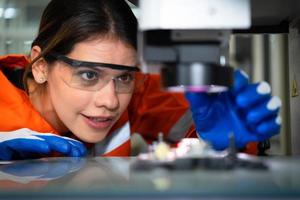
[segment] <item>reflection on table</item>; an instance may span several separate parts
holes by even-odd
[[[131,167],[136,163],[138,158],[108,158],[94,157],[92,158],[47,158],[34,160],[20,161],[16,161],[0,165],[0,197],[6,199],[11,197],[20,198],[46,197],[51,198],[73,197],[92,198],[104,197],[108,199],[125,197],[146,199],[171,197],[179,199],[200,197],[204,198],[226,198],[231,199],[232,197],[245,198],[257,198],[264,199],[277,198],[300,197],[300,159],[283,157],[273,158],[264,158],[263,161],[269,166],[267,170],[236,169],[224,170],[201,169],[185,170],[169,170],[160,167],[149,170],[136,170]]]

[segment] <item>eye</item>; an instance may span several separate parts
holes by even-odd
[[[119,81],[126,84],[127,83],[131,83],[134,79],[134,75],[129,73],[128,73],[126,74],[125,74],[118,76],[117,80],[118,78],[118,82]]]
[[[93,81],[98,79],[98,73],[97,73],[93,71],[89,71],[85,70],[87,71],[82,71],[79,73],[82,79],[86,81]]]

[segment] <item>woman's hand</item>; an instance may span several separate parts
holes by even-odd
[[[249,142],[256,142],[263,141],[279,133],[281,125],[280,117],[278,113],[282,103],[278,97],[272,97],[270,86],[265,82],[254,84],[248,84],[248,78],[242,71],[236,71],[234,86],[229,91],[218,94],[194,93],[190,92],[185,94],[190,104],[197,132],[200,137],[212,144],[213,147],[218,150],[222,150],[228,147],[229,143],[229,135],[234,133],[236,146],[238,148],[243,148]]]
[[[66,156],[75,157],[81,157],[86,155],[86,148],[82,142],[66,137],[64,137],[49,133],[39,133],[26,128],[25,128],[14,131],[8,132],[0,132],[0,160],[28,159],[32,158],[43,157],[51,154],[56,152]]]

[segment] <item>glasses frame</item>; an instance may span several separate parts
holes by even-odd
[[[106,63],[97,62],[83,61],[70,58],[64,55],[59,54],[55,52],[52,52],[48,54],[58,60],[62,61],[71,66],[76,68],[79,67],[101,67],[113,69],[118,70],[122,70],[132,72],[139,72],[140,70],[138,67],[134,66],[129,66],[116,64]]]

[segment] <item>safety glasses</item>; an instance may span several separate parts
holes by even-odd
[[[69,86],[73,88],[89,91],[96,91],[100,90],[105,86],[111,81],[113,81],[115,86],[115,91],[118,93],[131,93],[134,91],[136,78],[136,72],[140,71],[138,67],[106,63],[102,63],[83,61],[72,59],[66,56],[53,52],[52,51],[49,55],[59,61],[63,62],[63,65],[59,65],[60,74],[63,81]]]

